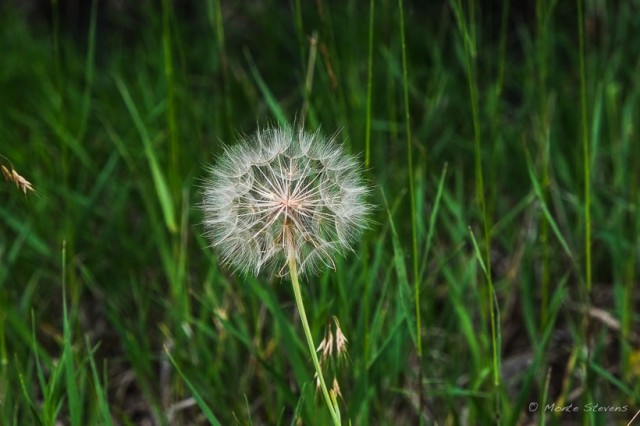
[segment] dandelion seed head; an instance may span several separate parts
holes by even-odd
[[[290,256],[294,259],[300,273],[313,273],[325,266],[335,269],[334,258],[350,249],[367,225],[367,217],[371,207],[366,201],[368,189],[361,177],[360,168],[356,158],[348,154],[333,139],[325,139],[317,132],[312,133],[288,128],[269,128],[258,132],[231,147],[227,147],[212,170],[205,185],[203,201],[204,223],[206,234],[224,262],[238,271],[257,273],[273,267],[281,276],[288,273],[287,263]]]

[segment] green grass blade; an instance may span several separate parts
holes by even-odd
[[[563,236],[547,205],[539,182],[536,177],[534,167],[528,152],[525,150],[527,162],[527,170],[536,196],[546,219],[551,227],[552,230],[562,247],[566,255],[573,261],[574,257],[569,246],[569,245]]]
[[[416,333],[416,320],[414,316],[413,304],[411,298],[411,286],[408,279],[404,258],[404,254],[387,201],[383,191],[382,193],[392,235],[393,251],[394,263],[398,281],[397,288],[401,302],[400,306],[413,342],[417,347],[418,337]]]
[[[284,113],[278,102],[275,98],[260,74],[252,57],[248,50],[244,51],[247,62],[249,65],[250,71],[256,83],[266,102],[269,109],[275,118],[278,124],[282,126],[288,126],[288,122]]]
[[[220,426],[221,423],[206,403],[200,393],[191,382],[187,377],[171,355],[169,351],[165,349],[165,352],[176,370],[183,380],[187,386],[189,390],[195,399],[198,405],[205,417],[211,425],[216,426]]]
[[[116,84],[138,131],[144,146],[144,150],[151,173],[158,200],[160,203],[166,225],[169,231],[173,233],[177,232],[177,224],[173,201],[164,175],[160,167],[156,156],[148,133],[144,123],[124,82],[120,78],[115,77]]]
[[[63,309],[63,351],[61,363],[64,367],[66,383],[66,391],[71,423],[72,426],[82,426],[83,423],[82,418],[83,402],[76,381],[76,367],[74,361],[74,351],[72,341],[72,333],[66,299],[66,269],[67,265],[66,254],[66,242],[63,240],[62,255],[62,287]]]
[[[77,135],[77,140],[82,141],[86,133],[89,114],[91,109],[91,95],[95,72],[95,57],[96,35],[98,4],[98,0],[92,0],[91,5],[91,12],[89,24],[89,31],[88,48],[84,72],[85,86],[82,103],[82,111],[80,117],[80,123]]]
[[[621,391],[631,400],[634,401],[634,404],[640,404],[640,395],[622,381],[616,377],[600,365],[592,361],[589,364],[589,368],[600,377],[613,385]]]
[[[443,268],[443,274],[451,294],[449,303],[453,305],[455,315],[456,315],[458,327],[461,329],[462,333],[466,339],[466,345],[469,351],[474,370],[480,369],[481,364],[480,336],[477,332],[474,320],[471,315],[475,314],[465,305],[465,301],[463,296],[468,290],[461,285],[461,281],[453,274],[449,268]],[[475,274],[476,268],[469,268],[471,273]]]
[[[404,113],[407,154],[407,165],[409,185],[410,203],[412,247],[412,264],[413,268],[415,323],[416,330],[412,336],[416,345],[418,357],[422,357],[421,319],[420,304],[420,286],[418,262],[418,242],[417,229],[418,225],[416,215],[416,201],[413,158],[413,150],[411,136],[411,125],[409,103],[409,88],[406,44],[405,35],[405,25],[403,0],[398,0],[402,61],[402,70]]]
[[[89,355],[89,361],[91,369],[92,377],[94,384],[94,389],[96,394],[98,407],[98,411],[101,416],[101,424],[108,426],[112,426],[113,424],[111,414],[109,408],[109,403],[107,395],[106,384],[102,384],[100,378],[95,361],[93,351],[91,351]],[[86,345],[89,349],[89,340],[87,336]]]
[[[175,88],[176,84],[174,75],[172,45],[171,38],[171,21],[173,2],[168,0],[161,1],[162,17],[162,36],[163,66],[166,84],[167,88],[166,93],[166,122],[170,151],[168,178],[170,190],[174,198],[179,197],[179,174],[180,152],[176,114]]]
[[[428,224],[426,243],[425,251],[423,259],[424,264],[426,265],[426,261],[431,248],[431,246],[435,230],[436,219],[439,211],[440,203],[443,191],[446,174],[448,165],[445,162],[438,185],[437,190],[429,220],[429,226]]]
[[[549,340],[555,328],[555,323],[560,309],[567,296],[566,284],[568,277],[567,273],[560,281],[552,297],[549,309],[549,319],[542,332],[541,338],[536,343],[533,360],[520,387],[516,400],[512,407],[511,416],[506,424],[517,424],[529,396],[537,372],[544,359]]]
[[[489,273],[484,261],[481,250],[478,244],[472,229],[471,227],[468,228],[474,249],[474,251],[476,259],[480,265],[485,277],[489,277],[488,276]]]
[[[32,419],[39,425],[46,425],[40,414],[39,406],[35,404],[31,396],[26,384],[23,374],[18,373],[18,379],[23,398],[28,404],[30,411],[32,415]],[[18,360],[16,354],[15,366],[19,365]]]
[[[368,51],[367,68],[367,91],[365,135],[365,168],[370,168],[370,155],[371,151],[370,147],[371,139],[371,127],[372,105],[373,81],[373,51],[375,4],[375,0],[370,0],[369,21]]]
[[[585,278],[587,291],[590,295],[592,284],[591,239],[591,162],[588,127],[586,85],[585,46],[584,25],[583,0],[577,0],[579,48],[578,54],[579,60],[580,86],[580,109],[581,137],[583,153],[584,204],[585,226]]]

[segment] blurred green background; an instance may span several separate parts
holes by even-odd
[[[0,183],[0,425],[329,424],[330,417],[316,388],[289,282],[272,276],[241,277],[220,266],[202,235],[200,201],[207,170],[225,145],[260,127],[293,123],[339,137],[351,152],[360,155],[376,206],[373,226],[353,252],[338,260],[336,269],[303,280],[303,291],[316,343],[336,315],[349,341],[349,363],[328,370],[340,381],[342,418],[355,424],[627,424],[640,408],[640,269],[640,149],[638,138],[640,79],[640,1],[613,1],[370,1],[70,1],[9,1],[0,3],[0,163],[29,181],[36,191],[24,194],[11,180]],[[577,412],[553,412],[572,403]]]

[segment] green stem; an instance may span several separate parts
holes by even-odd
[[[414,180],[412,154],[411,133],[409,104],[407,60],[405,36],[404,23],[403,0],[399,0],[400,23],[402,62],[405,125],[407,148],[407,156],[411,214],[412,246],[414,289],[417,343],[417,355],[422,360],[422,354],[420,306],[420,290],[418,270],[418,252],[416,206],[414,186],[415,188]],[[423,385],[420,384],[420,390]],[[422,368],[420,364],[420,372]]]
[[[586,300],[587,309],[590,309],[592,302],[592,290],[591,213],[591,156],[589,144],[589,139],[587,127],[588,123],[587,111],[585,50],[584,35],[584,21],[583,0],[577,0],[579,44],[580,99],[581,113],[581,135],[583,151],[584,191],[585,235]],[[589,343],[590,317],[586,313],[583,322],[583,337],[584,341],[587,345],[587,361],[584,366],[586,388],[587,390],[584,395],[586,401],[592,401],[593,377],[588,366],[592,356],[592,349]],[[594,421],[592,416],[586,416],[584,419],[584,425]]]
[[[335,411],[333,403],[328,391],[316,353],[315,347],[310,330],[302,297],[295,260],[292,256],[289,256],[289,265],[291,280],[297,306],[313,363],[321,385],[322,392],[330,412],[334,425],[341,425],[339,414]]]
[[[579,0],[577,1],[578,11],[579,49],[580,95],[581,115],[581,134],[583,153],[584,187],[584,191],[585,205],[584,209],[585,215],[585,257],[586,279],[586,285],[588,297],[588,302],[590,303],[592,280],[591,244],[591,159],[589,145],[587,125],[587,110],[585,64],[584,25],[583,2]]]
[[[368,54],[367,67],[368,71],[367,88],[366,118],[365,151],[365,167],[368,171],[370,167],[370,158],[371,124],[372,100],[373,60],[374,18],[375,4],[374,0],[370,0],[369,29],[369,37]]]

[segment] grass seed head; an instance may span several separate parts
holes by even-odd
[[[27,191],[31,192],[35,191],[31,183],[18,173],[12,166],[10,171],[5,165],[0,165],[0,168],[5,179],[10,182],[14,182],[17,188],[23,191],[26,196]]]
[[[338,365],[344,360],[348,362],[348,352],[347,347],[348,341],[340,326],[340,322],[336,316],[332,316],[325,330],[324,338],[318,346],[316,350],[321,356],[321,364],[325,364],[327,361],[334,362]],[[335,327],[335,334],[334,334],[332,326]]]
[[[337,352],[339,356],[346,356],[347,354],[347,345],[348,341],[346,337],[343,333],[341,328],[340,328],[339,324],[336,319],[336,340],[335,338],[336,344]]]
[[[325,335],[325,336],[316,350],[316,352],[320,352],[322,362],[324,362],[333,355],[334,342],[333,335],[329,327]]]
[[[223,262],[239,271],[258,274],[262,269],[275,268],[282,275],[288,275],[287,261],[293,257],[301,274],[315,272],[325,266],[335,269],[335,257],[349,249],[367,225],[367,217],[371,207],[366,201],[368,189],[361,177],[360,168],[355,157],[347,154],[334,138],[326,139],[315,133],[287,128],[268,128],[242,140],[237,145],[227,148],[211,171],[205,186],[202,208],[204,212],[204,226],[213,248],[217,250]]]

